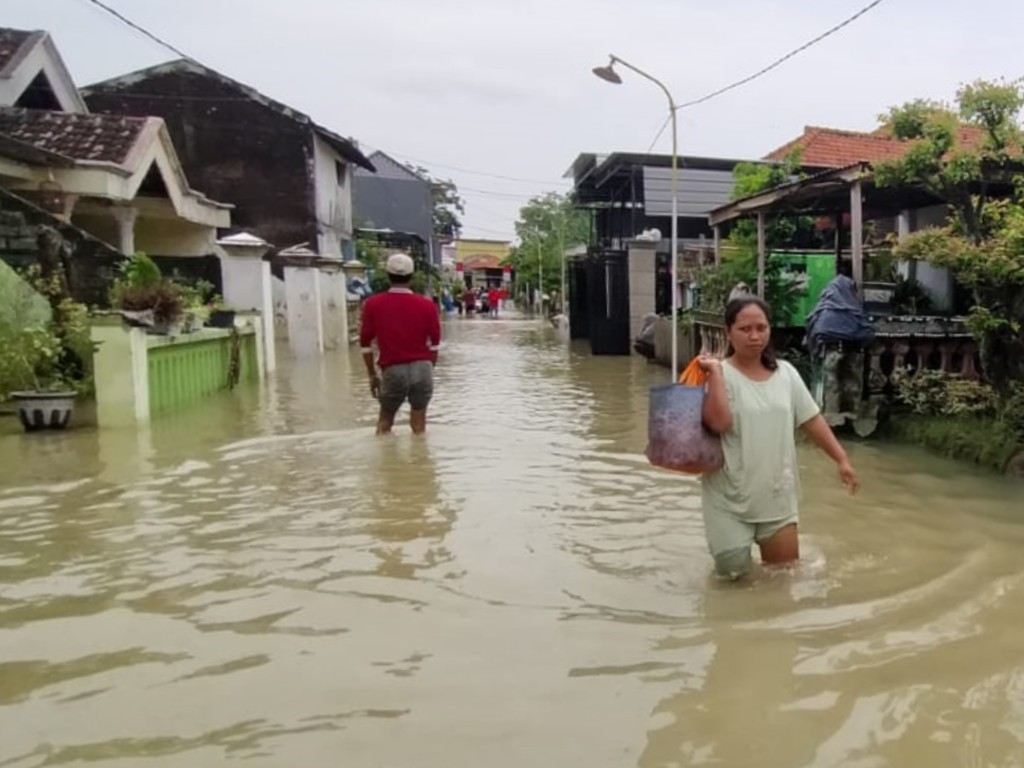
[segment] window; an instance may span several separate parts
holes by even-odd
[[[344,187],[346,184],[348,166],[346,162],[335,160],[335,166],[337,183],[339,187]]]

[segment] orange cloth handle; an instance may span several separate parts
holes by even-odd
[[[695,356],[681,374],[679,378],[679,383],[688,386],[702,386],[707,382],[708,374],[699,365],[699,358]]]

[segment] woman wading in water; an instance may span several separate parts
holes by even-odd
[[[722,470],[702,476],[703,515],[708,543],[718,575],[735,580],[747,574],[753,565],[751,547],[757,542],[763,563],[773,565],[789,564],[799,559],[798,524],[799,485],[795,433],[798,427],[836,463],[842,483],[854,494],[860,485],[853,467],[793,365],[777,359],[771,345],[770,308],[761,299],[748,295],[730,301],[724,314],[729,348],[724,360],[702,355],[699,365],[709,374],[703,412],[704,425],[721,437],[725,461]]]

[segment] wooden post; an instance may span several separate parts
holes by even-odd
[[[853,182],[851,189],[851,225],[850,229],[852,264],[852,278],[859,289],[863,289],[863,225],[862,194],[862,183],[859,179]]]
[[[757,280],[757,294],[762,300],[765,296],[765,275],[766,253],[766,217],[764,212],[759,212],[757,218],[757,236],[758,240],[757,267],[758,271]]]
[[[713,229],[713,237],[714,263],[716,268],[720,267],[721,263],[721,233],[719,225],[715,225]]]

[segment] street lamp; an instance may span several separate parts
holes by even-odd
[[[678,107],[667,87],[658,79],[614,55],[610,55],[608,65],[593,68],[593,74],[611,84],[622,84],[622,79],[614,69],[615,65],[619,64],[657,85],[664,93],[668,99],[672,128],[671,199],[671,272],[672,320],[671,325],[672,337],[672,375],[674,380],[678,373],[678,284],[677,260],[678,240],[678,149],[677,116]]]

